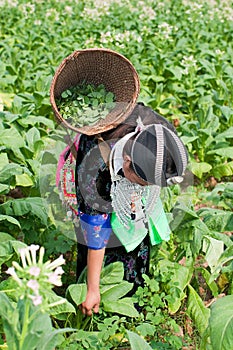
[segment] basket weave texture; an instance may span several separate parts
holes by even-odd
[[[140,89],[140,85],[138,75],[135,69],[130,61],[120,54],[108,49],[98,49],[87,49],[74,52],[62,61],[53,78],[50,91],[50,101],[57,121],[67,128],[89,135],[97,134],[111,129],[115,127],[125,120],[127,116],[131,113],[136,103]],[[101,119],[93,125],[89,125],[80,127],[69,124],[61,115],[56,104],[56,99],[60,97],[62,92],[65,90],[83,83],[84,80],[86,84],[93,84],[97,86],[101,84],[105,86],[106,90],[114,93],[116,105],[108,114],[104,119]]]

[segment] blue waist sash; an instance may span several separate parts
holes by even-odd
[[[127,252],[134,250],[143,240],[149,231],[150,241],[152,245],[160,244],[163,241],[168,241],[170,237],[171,232],[166,215],[163,208],[161,200],[158,199],[153,212],[148,218],[147,216],[148,223],[147,227],[143,226],[138,226],[134,220],[130,220],[128,229],[119,221],[115,213],[109,214],[89,215],[79,211],[80,222],[85,241],[89,249],[103,249],[107,244],[112,230],[125,248]]]

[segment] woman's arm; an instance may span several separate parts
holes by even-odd
[[[88,249],[87,264],[87,291],[86,300],[82,303],[81,308],[83,314],[90,316],[92,315],[92,309],[96,314],[99,310],[100,300],[100,292],[99,288],[100,284],[100,275],[102,267],[105,252],[105,248],[103,248],[98,250]]]

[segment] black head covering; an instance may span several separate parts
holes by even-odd
[[[181,182],[188,161],[188,157],[186,149],[179,137],[171,130],[165,126],[160,124],[152,124],[143,128],[135,138],[133,141],[130,155],[133,169],[138,176],[148,183],[155,184],[163,187],[168,185],[168,179],[173,179],[174,183]]]

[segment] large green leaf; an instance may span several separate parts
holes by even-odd
[[[213,176],[218,179],[220,179],[225,176],[232,176],[233,174],[233,161],[229,161],[231,162],[225,162],[220,164],[216,164],[213,169],[212,172]]]
[[[32,171],[36,176],[36,177],[40,179],[39,182],[40,180],[40,187],[41,189],[41,185],[42,173],[44,176],[43,170],[45,170],[41,168],[41,162],[37,159],[27,159],[27,164],[29,164],[29,165],[32,170]],[[52,171],[52,167],[50,164],[50,168]],[[43,195],[42,192],[41,195]],[[55,172],[54,173],[55,175]]]
[[[220,240],[217,240],[209,236],[204,236],[203,245],[203,251],[205,254],[205,258],[210,268],[210,269],[212,273],[217,265],[218,260],[223,252],[224,250],[224,242]]]
[[[209,323],[210,325],[210,335],[211,343],[213,350],[233,350],[233,295],[229,295],[217,300],[211,307],[210,314],[210,319]]]
[[[28,130],[25,136],[26,136],[27,143],[29,148],[30,148],[33,152],[34,148],[35,143],[41,139],[39,130],[35,127],[32,127],[32,128]]]
[[[0,170],[0,182],[4,183],[5,181],[9,182],[8,180],[13,176],[18,175],[23,173],[23,168],[19,165],[14,163],[10,163],[6,165],[1,169]]]
[[[188,296],[187,307],[187,312],[190,318],[192,319],[200,334],[201,335],[204,333],[208,325],[209,316],[211,311],[207,308],[206,308],[202,300],[198,294],[195,290],[191,285],[188,285],[189,292]]]
[[[233,151],[233,147],[224,147],[226,148],[221,148],[217,149],[207,152],[207,154],[215,154],[219,155],[223,157],[232,159]]]
[[[231,240],[230,236],[229,236],[224,233],[212,231],[211,231],[207,234],[210,236],[219,241],[222,241],[227,248],[233,245],[233,241]]]
[[[10,300],[12,303],[12,307],[14,302],[16,306],[19,297],[19,293],[16,293],[16,289],[18,289],[18,283],[11,277],[8,278],[4,280],[0,283],[0,293],[3,292],[6,294],[6,295]]]
[[[79,283],[81,284],[75,284],[69,285],[69,286],[66,291],[66,295],[69,300],[71,299],[74,303],[77,307],[78,306],[83,302],[85,301],[87,291],[87,287],[86,284],[82,283],[84,284]]]
[[[0,183],[0,194],[7,194],[9,192],[10,188],[10,186],[9,185],[3,184]]]
[[[51,305],[58,303],[58,305],[50,306],[48,313],[52,316],[58,319],[66,319],[67,317],[67,313],[75,313],[75,309],[73,305],[72,304],[68,302],[68,300],[59,296],[54,293],[56,292],[50,291],[51,292],[46,291],[46,295],[44,296],[48,299],[48,303]]]
[[[233,245],[224,250],[224,251],[218,260],[218,262],[216,266],[214,271],[213,271],[211,275],[210,282],[211,282],[216,278],[217,278],[220,272],[223,267],[224,266],[230,262],[233,261]]]
[[[129,337],[130,345],[132,350],[152,350],[152,349],[148,343],[141,337],[137,334],[131,331],[127,331],[128,337]]]
[[[194,256],[197,256],[200,252],[202,248],[203,244],[203,237],[205,234],[209,234],[209,230],[207,226],[200,220],[198,220],[194,223],[193,232],[193,243],[190,247],[192,252]]]
[[[232,231],[233,229],[233,213],[230,211],[212,208],[203,208],[198,211],[198,215],[202,218],[204,222],[209,228],[211,230],[222,232],[227,231]]]
[[[101,289],[101,299],[103,303],[111,302],[116,300],[124,296],[125,295],[132,289],[133,285],[133,284],[126,281],[122,281],[121,283],[113,285],[104,285]]]
[[[6,147],[10,149],[15,148],[20,148],[26,145],[23,138],[16,128],[15,127],[11,127],[11,128],[3,130],[0,130],[0,145],[4,145]]]
[[[18,310],[13,307],[10,301],[6,295],[2,292],[0,292],[0,315],[2,319],[3,326],[7,341],[8,350],[18,350],[19,336],[19,315]]]
[[[233,183],[229,182],[223,182],[218,184],[214,187],[214,189],[209,193],[207,193],[206,200],[210,202],[219,207],[221,207],[227,209],[233,209]],[[233,166],[233,161],[232,164]]]
[[[46,210],[45,204],[42,198],[38,197],[28,197],[30,198],[26,198],[10,200],[0,206],[1,211],[6,213],[4,214],[8,215],[17,216],[22,216],[26,214],[31,213],[30,214],[40,218],[43,224],[46,225],[47,223],[48,218],[48,214]]]
[[[15,176],[15,182],[16,186],[20,186],[25,187],[33,186],[34,183],[33,182],[31,178],[28,174],[24,173],[25,174],[20,174]]]
[[[108,265],[103,268],[101,272],[101,285],[109,284],[113,284],[122,282],[124,275],[124,267],[122,262],[115,262],[113,263]]]
[[[0,244],[3,242],[11,240],[15,240],[15,238],[7,233],[3,232],[0,232]]]
[[[198,136],[182,136],[181,138],[184,144],[187,145],[188,143],[192,143],[194,141],[198,139]]]
[[[19,227],[21,227],[19,221],[12,217],[8,215],[4,215],[0,214],[0,221],[6,221],[11,223]]]
[[[232,117],[233,112],[231,107],[225,106],[218,106],[222,113],[223,113],[224,117],[226,117],[227,121],[229,122],[231,115]],[[225,71],[231,76],[232,76],[232,67],[227,66]],[[231,133],[231,128],[229,128],[230,130]],[[230,75],[229,73],[230,71]]]
[[[39,130],[35,127],[34,127],[30,129],[29,130],[26,134],[26,138],[29,149],[33,152],[33,158],[36,158],[41,150],[44,148],[44,143],[42,139],[41,138]]]
[[[139,315],[138,311],[135,308],[133,302],[131,298],[124,298],[119,300],[110,302],[108,301],[103,303],[103,307],[104,311],[113,313],[117,313],[125,316],[132,317],[138,317]]]
[[[180,307],[182,301],[186,296],[185,288],[189,283],[192,277],[193,268],[189,267],[183,266],[181,264],[173,262],[166,260],[161,260],[158,265],[159,270],[162,275],[170,275],[170,279],[168,283],[167,283],[165,287],[169,296],[167,299],[168,301],[168,308],[171,313],[176,313]]]
[[[190,208],[182,202],[178,202],[173,211],[174,216],[181,215],[183,219],[184,222],[190,222],[191,220],[198,219],[198,216],[195,211]]]
[[[76,331],[76,329],[70,328],[65,328],[61,329],[57,329],[50,332],[45,332],[43,335],[39,340],[37,349],[44,350],[52,350],[56,349],[56,346],[61,344],[62,343],[64,339],[61,335],[67,332],[72,332]],[[32,349],[27,349],[30,350]]]
[[[9,163],[8,157],[6,153],[0,153],[0,169],[1,169],[6,165]]]
[[[197,177],[201,179],[204,173],[208,173],[212,168],[212,167],[209,163],[203,162],[191,162],[191,170],[193,174],[197,176]]]
[[[146,322],[142,322],[144,323],[140,323],[136,328],[136,329],[139,333],[140,334],[143,336],[147,336],[149,335],[154,336],[154,335],[156,332],[156,326],[157,325]]]
[[[51,320],[48,314],[40,312],[38,309],[36,313],[34,312],[36,311],[30,301],[30,312],[31,315],[26,334],[24,334],[25,337],[23,342],[21,345],[21,349],[27,350],[36,349],[38,348],[38,345],[40,341],[40,338],[44,336],[46,334],[50,334],[52,330],[52,327]],[[29,303],[29,301],[21,300],[20,300],[17,305],[18,310],[19,308],[20,318],[21,328],[23,328],[25,320],[24,321],[25,313],[25,309],[26,303]]]
[[[23,119],[23,118],[19,120],[19,124],[23,126],[23,127],[27,127],[29,125],[39,125],[41,124],[46,126],[52,130],[54,129],[54,122],[51,120],[42,116],[32,116],[30,115]]]
[[[226,130],[223,132],[218,134],[215,139],[218,140],[218,139],[231,138],[233,139],[233,126],[230,127]],[[231,112],[232,114],[232,110],[231,108]]]
[[[210,282],[211,273],[206,269],[208,268],[200,267],[196,270],[199,271],[200,271],[205,280],[207,285],[212,293],[214,297],[217,297],[219,293],[219,289],[217,283],[214,281],[212,281]]]
[[[20,248],[24,248],[27,246],[24,243],[16,240],[7,240],[9,241],[2,242],[0,245],[0,266],[4,263],[10,260],[15,254],[19,255],[19,250]]]
[[[30,300],[30,317],[26,334],[22,332],[20,341],[22,340],[22,336],[25,336],[24,340],[21,344],[20,350],[30,350],[34,349],[54,350],[56,346],[63,341],[63,338],[58,335],[67,331],[74,331],[74,329],[59,329],[57,330],[53,329],[51,320],[48,313],[43,313],[32,305]],[[20,315],[21,329],[25,326],[25,321],[24,319],[25,315],[26,305],[29,301],[27,300],[19,300],[17,307],[19,310]]]

